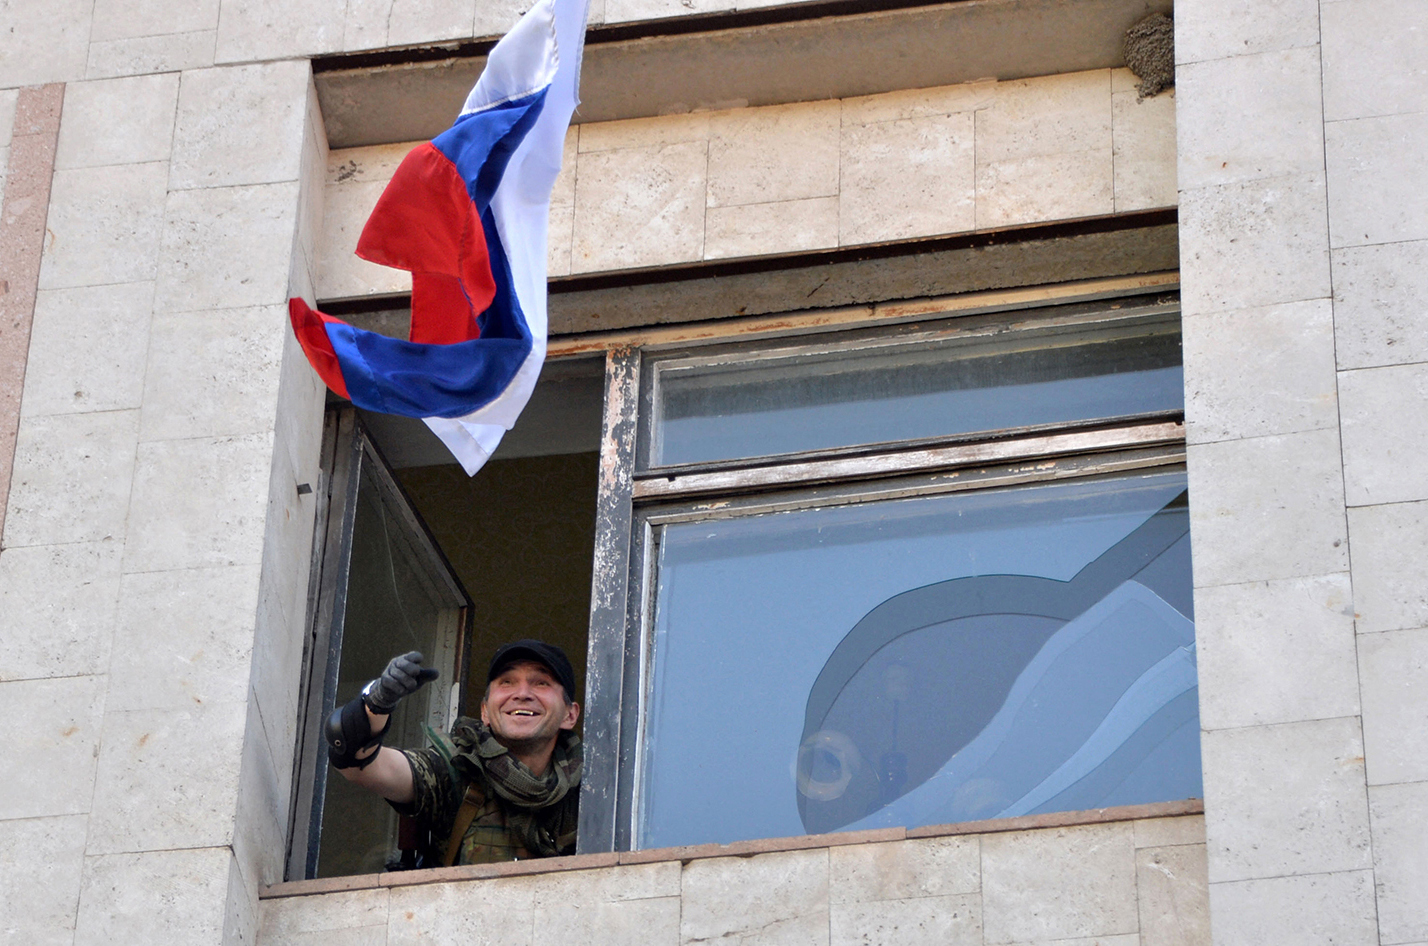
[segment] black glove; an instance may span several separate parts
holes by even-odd
[[[362,700],[375,713],[389,715],[401,699],[413,693],[425,684],[439,677],[437,669],[421,667],[425,657],[419,652],[413,651],[392,659],[379,677],[368,684],[362,692]]]

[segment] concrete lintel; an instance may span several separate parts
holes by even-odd
[[[693,32],[679,30],[680,17],[654,24],[641,36],[630,24],[590,30],[583,66],[582,101],[575,122],[602,122],[702,110],[843,98],[992,78],[1004,80],[1121,66],[1124,30],[1148,14],[1171,12],[1170,0],[955,0],[946,3],[809,18],[799,5],[782,8],[788,19]],[[340,148],[432,138],[449,126],[484,64],[485,43],[456,48],[450,57],[433,61],[430,50],[412,50],[404,63],[400,51],[379,58],[399,61],[373,66],[371,54],[351,57],[352,69],[338,56],[319,62],[316,83],[331,147]]]

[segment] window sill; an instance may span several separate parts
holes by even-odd
[[[552,873],[625,865],[722,857],[747,857],[767,853],[957,835],[979,835],[1203,814],[1204,806],[1201,798],[1177,801],[919,827],[913,829],[895,828],[766,839],[620,852],[610,852],[497,863],[284,882],[262,888],[260,900],[385,887],[398,887],[498,877]]]

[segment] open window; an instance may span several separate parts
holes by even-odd
[[[331,708],[352,698],[396,654],[419,649],[441,673],[438,680],[398,706],[386,746],[419,747],[428,742],[427,728],[444,730],[460,715],[475,715],[485,684],[486,661],[499,643],[536,636],[562,646],[572,658],[578,687],[584,675],[603,374],[600,358],[550,361],[524,415],[477,477],[468,477],[421,421],[362,412],[334,398],[328,409],[324,447],[301,730],[287,876],[292,879],[375,872],[419,842],[385,802],[330,770],[321,726]]]
[[[595,357],[552,358],[522,420],[475,479],[466,477],[419,422],[336,409],[330,424],[331,498],[315,598],[308,708],[290,878],[377,869],[394,847],[395,821],[377,801],[360,843],[343,841],[333,813],[346,802],[328,780],[316,709],[346,698],[406,644],[404,620],[361,595],[423,602],[432,645],[463,685],[431,691],[393,745],[421,745],[421,729],[476,710],[488,655],[503,641],[534,635],[562,645],[575,663],[585,751],[578,850],[589,852],[969,820],[1199,797],[1200,774],[1178,302],[1169,294],[977,314],[934,313],[915,322],[779,325],[741,341],[708,327],[695,345],[659,331]],[[387,530],[365,566],[362,514]],[[374,642],[346,649],[359,624]]]

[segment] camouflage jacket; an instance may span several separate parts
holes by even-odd
[[[505,796],[493,782],[493,771],[500,771],[497,762],[510,766],[513,762],[478,720],[462,717],[448,735],[437,735],[432,746],[417,750],[403,750],[412,768],[415,796],[411,803],[392,805],[400,813],[414,817],[431,831],[431,845],[426,857],[427,863],[440,864],[464,798],[469,797],[477,809],[464,835],[455,864],[487,863],[574,853],[581,760],[580,740],[572,733],[562,732],[540,796],[517,802]],[[520,771],[528,781],[535,778],[522,765]]]

